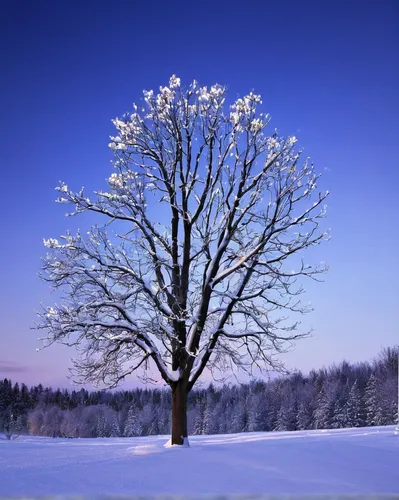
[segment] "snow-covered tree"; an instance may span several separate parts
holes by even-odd
[[[157,408],[156,406],[152,406],[151,421],[148,434],[151,435],[158,435],[161,433],[160,430],[160,424],[159,426],[160,420],[160,412]]]
[[[129,409],[127,419],[125,424],[124,433],[124,437],[140,436],[142,433],[142,425],[139,419],[139,413],[138,409],[136,405],[132,404]]]
[[[27,423],[28,427],[29,433],[35,435],[40,435],[42,427],[44,414],[43,408],[39,404],[35,409],[30,411],[29,414]]]
[[[293,136],[283,137],[269,127],[269,116],[259,112],[262,97],[252,92],[237,100],[226,110],[226,88],[220,85],[199,87],[195,81],[185,89],[178,78],[172,75],[168,86],[160,87],[159,93],[145,90],[143,102],[121,118],[114,119],[116,132],[109,145],[115,154],[114,172],[109,176],[107,189],[99,189],[91,199],[82,190],[75,192],[64,183],[60,183],[58,202],[76,206],[73,215],[85,212],[99,214],[99,224],[91,228],[87,235],[66,233],[60,240],[50,238],[44,242],[51,252],[44,261],[42,278],[65,293],[59,304],[43,309],[38,327],[48,332],[46,345],[57,342],[78,346],[81,356],[74,364],[77,376],[84,382],[100,382],[111,388],[140,367],[145,377],[154,367],[172,390],[172,444],[182,444],[187,436],[187,395],[206,368],[224,374],[232,365],[250,372],[253,367],[280,369],[281,365],[276,355],[307,332],[299,332],[294,314],[310,310],[298,300],[302,291],[301,277],[312,277],[325,270],[324,265],[314,267],[302,261],[303,251],[320,243],[327,235],[319,229],[319,220],[324,217],[326,193],[317,192],[318,176],[308,158],[304,160]]]
[[[371,375],[365,386],[364,402],[365,412],[365,424],[368,426],[375,426],[384,425],[383,410],[379,396],[379,388],[377,379],[375,375],[371,373]]]
[[[8,440],[16,439],[19,435],[23,427],[21,415],[17,416],[13,411],[11,407],[4,415],[1,424],[0,431],[4,436]]]
[[[331,428],[345,428],[348,424],[348,420],[346,404],[344,403],[339,399],[337,399],[334,404],[333,409],[333,413],[331,421]]]
[[[62,415],[62,411],[56,406],[52,406],[47,408],[43,416],[43,420],[40,431],[40,434],[47,436],[55,437],[59,437],[61,436],[59,431],[63,416]]]
[[[250,396],[248,399],[249,406],[248,409],[248,431],[253,432],[264,431],[267,427],[268,403],[265,395],[264,388],[264,384],[252,391]]]
[[[364,406],[362,400],[362,396],[358,384],[357,379],[352,386],[350,390],[348,400],[346,406],[346,411],[348,422],[348,426],[353,427],[360,427],[364,425]]]
[[[114,412],[112,417],[111,426],[110,437],[117,437],[121,435],[120,426],[117,418],[117,414]]]
[[[110,435],[109,430],[109,426],[103,413],[100,413],[98,417],[97,423],[97,427],[96,432],[98,437],[109,437]]]
[[[79,437],[98,437],[99,419],[103,417],[103,413],[101,405],[91,405],[84,408],[84,409],[79,420],[79,429],[78,433]]]
[[[380,414],[380,425],[390,425],[398,422],[398,385],[397,376],[395,376],[390,378],[379,384],[379,394],[380,406],[379,410]]]
[[[332,419],[334,402],[335,397],[333,393],[328,392],[323,388],[322,389],[316,398],[315,408],[313,414],[313,423],[315,429],[325,429],[330,428]]]
[[[239,433],[248,431],[249,409],[247,403],[248,399],[241,398],[234,406],[232,414],[231,428],[233,433]],[[212,419],[212,423],[213,421],[216,419]],[[208,433],[213,433],[211,432],[205,432]]]
[[[299,404],[297,416],[296,421],[296,428],[299,430],[306,430],[312,428],[312,419],[313,411],[309,402],[303,402]]]
[[[296,401],[290,399],[282,402],[282,405],[280,409],[278,414],[277,421],[276,430],[289,430],[287,431],[297,430],[296,424],[298,411],[298,405]]]
[[[201,401],[198,406],[198,409],[196,417],[194,423],[194,433],[195,435],[199,435],[204,434],[205,424],[205,404]]]

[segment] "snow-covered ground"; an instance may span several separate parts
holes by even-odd
[[[267,494],[313,494],[399,493],[399,435],[394,435],[394,427],[318,431],[259,433],[190,437],[191,448],[163,447],[168,438],[164,436],[136,438],[84,439],[61,439],[22,437],[14,441],[0,441],[0,496],[63,494],[107,495],[126,494],[152,495]]]

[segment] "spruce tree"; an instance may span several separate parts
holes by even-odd
[[[346,406],[346,411],[348,419],[348,426],[353,427],[360,427],[365,424],[363,414],[364,416],[364,410],[362,402],[362,398],[360,390],[358,384],[357,379],[352,386],[350,390],[348,400]]]

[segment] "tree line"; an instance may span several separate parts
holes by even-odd
[[[265,381],[259,380],[240,385],[225,385],[218,387],[213,384],[206,388],[194,390],[188,399],[188,426],[190,434],[209,434],[263,431],[283,431],[387,425],[397,422],[398,347],[384,349],[374,361],[352,364],[346,362],[317,370],[313,370],[306,376],[299,372]],[[0,382],[0,431],[8,438],[23,433],[35,435],[57,437],[124,437],[166,434],[171,432],[171,392],[163,389],[140,388],[117,392],[60,389],[54,390],[41,384],[29,388],[24,384],[13,383],[7,378]]]

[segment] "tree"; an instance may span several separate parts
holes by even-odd
[[[364,401],[365,413],[365,424],[368,426],[373,426],[384,425],[383,416],[383,410],[379,396],[380,392],[380,388],[376,376],[372,373],[365,387]]]
[[[364,420],[363,416],[364,412],[362,401],[362,396],[358,385],[358,381],[356,379],[350,390],[348,400],[346,406],[346,411],[348,422],[348,426],[353,427],[360,427],[364,425]]]
[[[198,405],[198,411],[195,419],[194,426],[194,434],[199,435],[204,434],[204,430],[205,426],[204,421],[205,423],[205,404],[201,401]]]
[[[119,423],[118,421],[116,412],[113,412],[113,414],[111,424],[111,432],[110,437],[117,437],[121,435],[121,433]]]
[[[303,402],[299,404],[297,417],[296,422],[296,426],[298,430],[307,430],[312,428],[312,421],[313,411],[311,406],[309,402]]]
[[[254,432],[263,431],[267,429],[268,404],[267,398],[265,395],[265,385],[260,383],[251,385],[251,394],[247,401],[248,401],[248,432]]]
[[[135,404],[132,404],[129,409],[127,419],[125,425],[124,432],[124,436],[128,437],[135,436],[140,436],[142,433],[142,427],[141,423],[139,419],[139,413],[137,408]]]
[[[331,393],[327,394],[324,386],[318,395],[317,394],[315,408],[313,414],[313,421],[315,429],[328,429],[330,426],[332,414],[332,406],[334,403]]]
[[[23,425],[21,416],[17,416],[13,413],[12,406],[6,411],[2,420],[0,430],[6,439],[9,440],[16,439],[21,432]]]
[[[305,265],[301,257],[305,250],[320,243],[328,235],[320,230],[319,223],[325,214],[324,201],[328,193],[316,193],[318,177],[312,164],[295,148],[296,137],[280,137],[276,131],[267,132],[270,117],[258,112],[261,96],[251,93],[236,100],[226,113],[224,105],[227,90],[221,85],[198,88],[195,81],[184,90],[178,77],[172,76],[168,86],[162,87],[157,95],[145,90],[143,102],[131,112],[113,121],[117,131],[109,146],[115,152],[114,171],[108,180],[107,189],[97,191],[91,200],[83,191],[73,192],[64,182],[59,185],[59,202],[76,206],[71,215],[89,212],[102,216],[103,226],[93,226],[87,235],[66,233],[60,241],[52,238],[43,241],[51,251],[44,260],[41,277],[53,287],[66,291],[61,302],[40,312],[39,328],[47,331],[44,346],[57,342],[77,346],[82,354],[73,362],[77,380],[113,386],[140,367],[143,378],[149,378],[154,367],[172,390],[172,444],[183,444],[187,436],[187,395],[207,366],[215,375],[235,366],[250,372],[253,366],[277,369],[282,368],[277,356],[294,340],[308,334],[298,330],[298,324],[291,314],[310,311],[298,298],[302,290],[301,277],[316,278],[326,267]],[[291,320],[283,318],[288,311]]]

